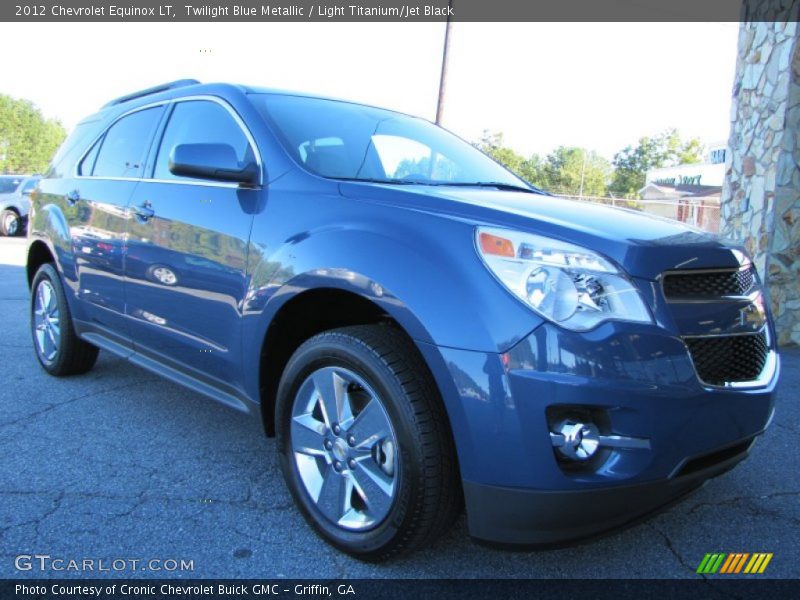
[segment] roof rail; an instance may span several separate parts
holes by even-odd
[[[130,101],[134,99],[150,95],[169,90],[201,83],[197,80],[193,79],[181,79],[148,88],[119,97],[109,102],[102,106],[103,109]]]

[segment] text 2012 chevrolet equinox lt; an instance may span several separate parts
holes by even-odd
[[[377,561],[429,543],[448,528],[465,504],[471,537],[507,545],[549,545],[600,533],[651,513],[739,463],[770,421],[779,366],[773,326],[757,272],[741,247],[681,224],[625,210],[555,198],[527,184],[470,145],[425,120],[360,104],[256,88],[182,80],[115,99],[79,125],[60,150],[33,195],[28,263],[34,348],[43,369],[57,377],[86,372],[101,348],[239,410],[260,416],[268,435],[276,435],[284,477],[302,514],[323,539],[354,556]]]

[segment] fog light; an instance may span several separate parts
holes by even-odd
[[[612,450],[651,450],[650,439],[605,433],[601,433],[601,427],[608,430],[608,424],[604,424],[601,414],[593,414],[585,410],[581,412],[574,411],[570,416],[554,417],[548,417],[550,424],[550,438],[553,446],[559,456],[570,460],[575,464],[588,461],[595,456],[600,448],[606,448]]]
[[[592,457],[597,451],[600,444],[600,435],[598,427],[594,424],[578,422],[566,419],[556,425],[555,432],[551,432],[551,439],[554,446],[561,455],[572,460],[583,461]]]

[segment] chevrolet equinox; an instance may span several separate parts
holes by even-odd
[[[55,377],[87,372],[102,349],[239,410],[259,416],[268,436],[276,436],[282,472],[300,512],[327,542],[362,559],[381,560],[430,543],[449,528],[464,506],[472,538],[509,546],[551,545],[590,536],[643,518],[739,463],[770,421],[779,366],[774,330],[757,271],[741,246],[690,227],[634,211],[556,198],[528,184],[466,142],[423,119],[360,104],[259,88],[181,80],[114,99],[75,128],[33,193],[27,263],[33,343],[40,366]]]

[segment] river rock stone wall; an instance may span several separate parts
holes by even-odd
[[[800,42],[800,28],[795,14],[794,19],[786,22],[743,22],[740,28],[737,63],[731,110],[731,130],[721,208],[721,234],[744,243],[753,258],[761,277],[767,284],[780,345],[800,344]]]

